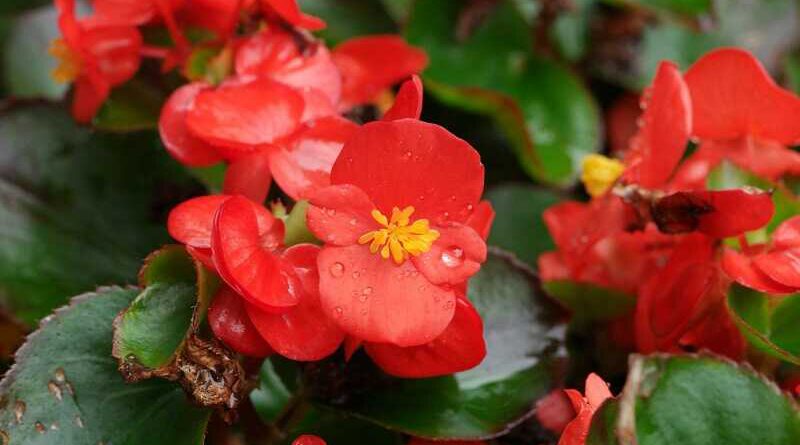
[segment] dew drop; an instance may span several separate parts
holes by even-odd
[[[50,430],[57,431],[55,430],[59,430],[59,426],[57,422],[55,422],[50,425]]]
[[[352,278],[354,279],[358,279],[360,276],[360,272],[356,270],[352,274]]]
[[[468,204],[466,208],[468,212],[469,212],[473,211],[474,207],[472,204]]]
[[[330,275],[334,277],[335,278],[339,278],[343,276],[345,268],[343,264],[339,262],[336,262],[330,266],[329,271]]]
[[[372,294],[373,290],[373,288],[371,287],[365,287],[362,291],[362,295],[368,295]]]
[[[352,218],[351,220],[350,218],[349,224],[353,226],[354,226],[358,223],[357,222],[356,218]]]
[[[419,195],[418,199],[421,201],[424,201],[425,200],[425,196],[423,195]]]
[[[443,250],[441,254],[441,259],[444,264],[448,267],[453,268],[460,266],[463,262],[463,250],[458,247],[450,247],[450,248]]]
[[[338,318],[342,316],[343,312],[343,308],[339,306],[338,306],[334,308],[334,316]]]
[[[450,198],[451,201],[456,201],[457,199],[456,195],[451,195]]]
[[[336,215],[336,210],[331,208],[327,208],[325,211],[325,212],[327,215],[332,217]]]

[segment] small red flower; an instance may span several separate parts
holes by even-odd
[[[767,245],[749,246],[745,244],[742,253],[729,248],[725,249],[722,260],[722,265],[726,273],[741,285],[766,293],[776,295],[790,294],[800,290],[800,216],[796,216],[781,223],[772,235],[771,243]]]
[[[748,52],[734,48],[723,48],[709,53],[697,61],[684,75],[692,97],[693,119],[693,134],[700,142],[700,148],[694,156],[701,159],[728,159],[741,167],[767,179],[777,179],[784,175],[800,173],[800,155],[786,146],[800,141],[800,98],[775,84],[759,61]]]
[[[565,427],[559,440],[558,445],[584,445],[589,429],[593,415],[607,399],[613,398],[607,383],[593,373],[587,377],[585,385],[585,396],[576,390],[568,389],[564,391],[571,401],[576,414],[575,418]]]
[[[72,107],[72,113],[76,121],[83,123],[90,122],[110,93],[111,89],[131,79],[138,70],[140,62],[141,36],[135,27],[121,25],[105,24],[91,20],[78,20],[75,15],[75,7],[74,0],[55,0],[59,12],[58,23],[63,37],[53,42],[50,53],[59,60],[59,66],[53,71],[53,77],[60,82],[74,82],[74,95]]]
[[[392,85],[422,71],[428,62],[425,52],[409,45],[400,37],[392,35],[377,35],[355,38],[342,43],[333,49],[333,58],[342,73],[343,87],[340,109],[346,110],[355,106],[374,102],[380,94]]]
[[[486,257],[486,244],[477,232],[465,224],[477,205],[483,188],[483,169],[476,151],[465,142],[438,126],[408,119],[389,122],[373,122],[362,127],[347,141],[331,172],[331,186],[321,190],[312,196],[308,216],[308,226],[325,244],[319,257],[321,302],[326,314],[334,319],[347,334],[367,342],[388,343],[403,347],[423,345],[435,339],[449,326],[456,309],[456,294],[452,287],[463,282],[476,272]]]
[[[392,107],[383,115],[382,120],[389,121],[406,118],[413,119],[419,119],[422,111],[423,93],[423,87],[421,79],[417,75],[413,75],[411,79],[402,84],[396,96]]]

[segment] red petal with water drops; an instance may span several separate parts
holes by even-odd
[[[236,352],[253,357],[266,357],[273,352],[269,345],[265,342],[252,323],[245,310],[244,303],[239,295],[226,286],[222,286],[214,298],[208,310],[208,322],[215,336]]]
[[[321,304],[327,316],[335,320],[346,333],[368,342],[389,343],[401,346],[417,346],[430,342],[443,332],[453,318],[455,307],[455,296],[453,292],[432,284],[416,269],[411,261],[406,261],[399,265],[376,254],[372,254],[366,246],[355,245],[346,247],[325,247],[319,255]]]
[[[687,87],[677,66],[670,62],[661,62],[650,89],[645,94],[647,104],[641,118],[641,127],[631,143],[631,149],[626,159],[626,180],[649,189],[656,189],[664,185],[679,162],[685,150],[691,130],[691,101]]]
[[[279,314],[267,313],[253,306],[248,306],[247,311],[251,320],[263,337],[277,353],[292,360],[303,361],[315,361],[326,357],[336,351],[344,339],[344,333],[331,318],[327,317],[320,306],[319,291],[319,276],[317,266],[318,247],[307,244],[301,244],[288,248],[280,258],[287,264],[298,287],[295,291],[299,296],[298,304],[285,313]]]
[[[692,97],[694,122],[693,134],[702,139],[733,139],[747,136],[789,144],[800,139],[800,98],[776,85],[759,61],[747,51],[735,48],[724,48],[707,53],[686,71],[685,78]]]
[[[691,192],[706,202],[711,206],[712,211],[699,216],[699,231],[713,237],[722,238],[734,236],[763,227],[769,222],[773,215],[775,210],[770,191],[736,189],[731,190],[696,192]]]
[[[339,246],[345,246],[356,244],[359,237],[366,233],[379,228],[378,223],[370,216],[370,212],[375,208],[367,195],[360,189],[351,185],[337,185],[321,189],[312,195],[307,213],[307,224],[310,231],[318,238],[328,244]]]
[[[363,190],[382,213],[390,215],[393,207],[413,206],[415,210],[412,219],[427,218],[434,225],[450,222],[464,223],[478,203],[483,190],[484,169],[478,153],[466,142],[439,126],[414,120],[405,119],[391,122],[373,122],[359,128],[346,143],[331,172],[331,184],[352,184]]]
[[[183,202],[171,210],[167,222],[167,228],[170,235],[176,240],[186,245],[198,248],[210,248],[212,227],[216,211],[230,196],[222,195],[211,195],[192,198]]]
[[[298,5],[296,0],[261,0],[263,8],[269,12],[275,13],[282,19],[294,26],[312,31],[323,30],[326,26],[324,21],[316,17],[302,13]]]
[[[251,81],[235,79],[214,90],[204,90],[197,95],[193,106],[187,113],[186,122],[192,134],[220,148],[227,148],[229,157],[246,154],[265,147],[279,139],[288,136],[298,128],[303,111],[304,104],[302,96],[289,86],[268,79],[263,78]]]
[[[480,269],[480,265],[486,260],[487,248],[485,241],[471,227],[464,225],[456,225],[448,227],[438,227],[439,237],[432,245],[430,250],[412,259],[418,270],[423,273],[430,282],[436,284],[457,284],[463,282],[476,273]]]
[[[295,200],[308,199],[316,191],[330,185],[330,172],[344,144],[358,128],[356,124],[346,119],[336,116],[330,116],[307,124],[278,149],[270,152],[270,167],[275,178],[282,190]]]
[[[236,74],[244,75],[266,76],[298,89],[312,88],[324,93],[330,103],[338,104],[341,94],[342,84],[341,75],[328,50],[322,42],[305,42],[302,48],[295,36],[276,28],[269,28],[249,38],[237,49],[235,61]]]
[[[772,234],[772,244],[774,248],[789,248],[800,247],[800,216],[794,216],[781,223]]]
[[[753,258],[753,262],[758,269],[773,280],[781,284],[796,289],[800,289],[800,246],[788,249],[769,252],[758,255]]]
[[[142,41],[139,31],[135,27],[119,26],[112,27],[99,27],[86,30],[81,37],[84,60],[88,60],[112,87],[121,84],[132,78],[139,68],[141,57],[140,53]]]
[[[220,275],[232,288],[249,302],[263,310],[274,312],[284,311],[298,304],[299,295],[291,286],[290,277],[274,251],[283,241],[283,224],[277,219],[267,232],[260,231],[256,209],[259,207],[244,197],[236,196],[227,200],[219,207],[214,220],[211,244],[214,262]],[[269,214],[266,210],[262,210],[265,214]]]
[[[739,252],[729,249],[724,249],[721,261],[722,268],[729,277],[744,286],[758,291],[770,294],[788,294],[795,291],[792,287],[785,286],[777,282],[772,279],[753,264],[752,258]]]
[[[174,91],[163,107],[159,120],[159,130],[162,141],[170,155],[183,164],[191,166],[207,166],[222,161],[222,157],[213,146],[200,139],[195,137],[190,133],[186,124],[186,115],[193,106],[196,96],[202,91],[210,88],[207,84],[200,82],[195,82],[183,86]]]
[[[337,46],[332,53],[334,61],[341,71],[343,78],[342,107],[346,108],[371,102],[385,89],[421,71],[427,64],[428,60],[424,51],[409,45],[401,38],[395,35],[375,35],[351,39]]]
[[[256,203],[263,203],[268,194],[272,178],[270,170],[270,152],[259,152],[253,154],[244,156],[229,164],[225,174],[223,186],[223,193],[230,195],[241,194]]]
[[[384,343],[365,343],[365,350],[377,365],[388,374],[404,378],[425,378],[451,374],[467,370],[479,365],[487,353],[483,335],[483,325],[479,314],[465,298],[458,297],[456,301],[455,313],[450,324],[436,339],[426,344],[406,348]]]
[[[292,443],[292,445],[326,445],[326,442],[318,436],[310,435],[301,435],[295,439]]]
[[[411,79],[403,83],[396,96],[393,105],[383,116],[381,120],[388,121],[406,118],[419,120],[422,111],[423,97],[423,87],[421,79],[417,75],[413,75]]]

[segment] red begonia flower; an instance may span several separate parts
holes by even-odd
[[[587,377],[585,385],[585,396],[578,391],[570,389],[564,390],[569,398],[577,415],[564,429],[557,445],[584,445],[588,433],[592,418],[597,409],[608,399],[613,397],[605,381],[594,373]]]
[[[160,14],[169,13],[173,13],[183,6],[186,0],[91,0],[97,20],[109,23],[136,25],[142,25],[152,21],[157,18]]]
[[[757,59],[746,51],[734,48],[723,48],[709,53],[700,59],[686,71],[685,78],[692,97],[693,111],[693,135],[701,140],[701,147],[723,151],[728,158],[742,167],[770,179],[776,179],[787,173],[800,174],[800,155],[787,147],[800,139],[800,98],[777,85]]]
[[[323,29],[327,26],[324,21],[316,17],[302,13],[298,5],[296,0],[261,0],[262,7],[268,17],[272,17],[276,16],[291,25],[311,31],[315,31]]]
[[[162,108],[159,120],[159,130],[162,142],[170,155],[183,164],[190,166],[208,166],[222,161],[222,156],[215,147],[201,139],[192,135],[186,124],[186,116],[189,110],[193,108],[196,97],[201,92],[212,87],[202,82],[195,82],[183,86],[174,91]]]
[[[421,79],[417,75],[413,75],[411,79],[402,84],[396,96],[392,107],[383,115],[382,120],[389,121],[405,118],[414,119],[419,119],[422,111],[423,93],[423,88]]]
[[[266,78],[251,79],[237,78],[225,83],[218,88],[199,91],[186,115],[186,123],[192,134],[217,148],[227,159],[233,159],[268,147],[279,139],[290,135],[298,128],[303,111],[304,103],[302,96],[289,86]]]
[[[321,302],[326,314],[335,319],[346,333],[368,342],[391,343],[400,346],[416,346],[431,342],[450,324],[455,310],[455,293],[448,285],[476,270],[475,266],[485,260],[485,244],[475,242],[481,237],[465,224],[477,204],[483,189],[483,169],[477,152],[465,142],[438,126],[410,119],[369,123],[355,132],[345,145],[331,172],[331,186],[313,194],[308,214],[308,227],[326,243],[319,257]],[[438,259],[430,256],[434,249],[441,254]]]
[[[645,107],[641,119],[640,129],[631,141],[631,147],[626,157],[627,166],[625,176],[627,182],[638,184],[647,189],[659,189],[665,184],[678,164],[685,150],[691,130],[691,102],[688,90],[678,67],[670,62],[661,62],[650,89],[645,94]]]
[[[713,239],[700,234],[691,234],[683,238],[675,248],[665,267],[649,278],[640,289],[637,302],[635,317],[637,344],[640,351],[645,352],[674,350],[679,339],[700,320],[705,316],[708,310],[724,298],[728,283],[714,259]]]
[[[797,292],[800,288],[800,216],[796,216],[781,223],[772,235],[771,243],[760,248],[748,247],[745,252],[740,253],[727,248],[724,253],[722,263],[725,272],[734,280],[747,287],[770,294],[779,295]]]
[[[341,75],[328,50],[323,43],[318,41],[306,42],[301,46],[296,37],[275,27],[271,27],[248,38],[236,51],[235,62],[236,74],[244,76],[261,76],[270,78],[300,90],[312,89],[321,92],[333,107],[340,102],[342,84]]]
[[[380,93],[392,85],[414,74],[421,72],[428,63],[426,54],[421,50],[407,44],[402,38],[392,35],[376,35],[351,39],[337,46],[333,51],[333,59],[343,76],[343,85],[341,109],[348,109],[354,106],[369,103],[375,100]]]
[[[301,293],[296,279],[274,252],[283,243],[284,227],[281,221],[273,218],[274,222],[265,232],[259,222],[259,212],[265,219],[272,216],[266,209],[241,196],[234,196],[224,201],[217,210],[214,220],[211,241],[213,260],[219,274],[227,283],[249,303],[267,312],[283,312],[289,308],[298,304]]]
[[[235,30],[241,14],[244,11],[248,11],[254,0],[185,0],[186,4],[180,11],[179,18],[182,24],[212,31],[216,34],[219,39],[224,41],[230,37]]]
[[[275,314],[266,312],[253,305],[247,304],[247,313],[260,334],[277,353],[292,360],[305,361],[319,360],[337,351],[344,338],[344,334],[338,327],[323,311],[319,301],[319,276],[317,268],[317,258],[320,248],[309,244],[299,244],[289,248],[281,254],[279,260],[288,266],[299,302],[285,313]]]
[[[242,299],[231,289],[223,285],[215,296],[208,310],[208,322],[215,336],[236,352],[253,357],[266,357],[274,352],[260,335],[248,316]]]
[[[471,227],[485,240],[487,240],[490,234],[491,228],[496,215],[496,213],[491,203],[486,200],[482,200],[475,208],[472,214],[466,220],[465,224]]]
[[[292,443],[292,445],[326,445],[326,442],[318,436],[310,435],[301,435],[295,439]]]
[[[402,347],[386,343],[368,343],[364,345],[366,353],[388,374],[405,378],[425,378],[451,374],[470,369],[480,364],[486,354],[486,348],[483,336],[483,324],[480,316],[465,297],[457,297],[454,317],[448,327],[432,341],[421,346]]]
[[[695,349],[705,349],[730,358],[734,360],[742,360],[746,351],[746,342],[741,332],[732,319],[727,306],[723,303],[709,310],[707,314],[689,331],[681,337],[680,344],[684,346],[690,346]]]
[[[86,123],[92,119],[110,93],[110,89],[127,81],[138,71],[140,60],[141,36],[135,27],[103,24],[95,24],[77,20],[74,9],[75,5],[74,0],[56,0],[56,6],[59,12],[58,23],[63,38],[53,42],[50,53],[59,60],[59,65],[53,73],[56,80],[63,82],[74,82],[74,96],[72,106],[73,117],[79,122]]]

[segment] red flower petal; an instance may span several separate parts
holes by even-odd
[[[479,202],[474,211],[468,218],[465,223],[467,225],[473,228],[484,240],[488,239],[494,219],[495,219],[496,214],[491,203],[487,199]]]
[[[546,252],[539,255],[537,262],[539,274],[543,282],[570,279],[571,275],[570,270],[564,262],[560,253],[558,252]]]
[[[183,86],[174,91],[163,107],[159,120],[159,130],[162,141],[170,155],[183,164],[191,166],[207,166],[221,161],[222,157],[213,146],[193,136],[188,130],[186,123],[187,111],[193,107],[196,96],[202,91],[210,88],[206,83],[195,82]]]
[[[393,35],[375,35],[355,38],[338,45],[333,52],[333,57],[343,76],[342,106],[346,108],[361,104],[372,102],[380,92],[394,84],[414,74],[421,72],[428,62],[426,54],[421,50],[409,45],[400,37]]]
[[[97,18],[103,22],[108,23],[122,23],[134,25],[142,25],[154,19],[159,14],[154,0],[93,0],[92,5]]]
[[[423,253],[417,257],[412,257],[412,260],[419,271],[433,284],[457,284],[463,282],[473,275],[480,269],[480,265],[486,260],[487,250],[485,241],[471,227],[464,225],[456,225],[449,227],[442,227],[438,228],[440,236],[433,244],[428,252]]]
[[[775,210],[770,193],[757,190],[749,190],[738,189],[732,190],[692,192],[695,196],[699,197],[709,204],[713,210],[700,216],[698,230],[712,237],[721,238],[735,236],[748,231],[759,229],[769,222]]]
[[[140,53],[142,39],[138,30],[134,27],[122,26],[115,26],[111,27],[99,27],[86,30],[81,37],[84,63],[91,63],[112,87],[121,84],[132,78],[139,68],[141,58]]]
[[[424,378],[452,374],[470,369],[480,364],[486,354],[486,348],[483,336],[483,325],[479,314],[466,299],[458,297],[456,301],[456,309],[452,320],[446,329],[435,339],[429,343],[411,347],[402,347],[384,343],[365,343],[365,350],[377,365],[388,374],[405,378]]]
[[[211,244],[214,262],[221,277],[238,293],[250,303],[266,311],[276,312],[297,305],[299,298],[297,290],[292,287],[286,272],[273,250],[281,244],[283,239],[283,224],[276,220],[267,233],[260,230],[256,208],[260,207],[243,197],[235,196],[224,202],[217,211],[213,227]]]
[[[316,191],[330,185],[330,172],[341,151],[342,147],[358,127],[355,123],[337,116],[331,116],[307,124],[293,136],[290,141],[270,153],[270,167],[276,181],[284,192],[294,199],[307,199]]]
[[[76,81],[74,85],[74,91],[73,102],[71,108],[71,114],[78,123],[89,123],[93,119],[108,96],[110,92],[110,86],[101,79],[95,80],[85,76],[80,76]]]
[[[310,435],[301,435],[295,439],[292,443],[292,445],[326,445],[326,442],[318,436]]]
[[[392,107],[383,115],[382,120],[389,121],[406,118],[419,120],[422,111],[423,97],[423,87],[421,79],[417,75],[413,75],[411,79],[403,83],[396,96]]]
[[[591,373],[587,378],[585,384],[585,397],[589,405],[594,409],[598,408],[608,399],[613,397],[608,385],[604,380],[595,373]]]
[[[212,254],[210,247],[208,248],[198,248],[187,245],[186,248],[188,253],[196,260],[200,262],[205,266],[211,270],[216,271],[216,266],[213,261]]]
[[[772,234],[772,245],[776,248],[789,248],[800,247],[800,216],[794,216],[781,223]]]
[[[692,97],[694,121],[693,134],[700,138],[715,139],[732,139],[748,136],[790,144],[800,139],[800,99],[793,94],[777,86],[757,59],[744,50],[733,48],[723,48],[707,54],[690,67],[685,76]]]
[[[627,93],[614,101],[607,113],[606,124],[606,128],[608,136],[609,144],[613,153],[625,153],[629,148],[632,139],[638,131],[637,119],[641,113],[640,100],[638,96],[634,94]]]
[[[261,0],[263,7],[269,11],[275,13],[282,19],[294,26],[312,31],[323,30],[326,26],[324,21],[316,17],[302,13],[298,5],[296,0]]]
[[[236,352],[253,357],[266,357],[273,352],[269,345],[262,338],[250,320],[245,310],[244,304],[240,297],[232,290],[226,286],[222,286],[214,298],[208,310],[208,322],[215,336]]]
[[[761,177],[773,180],[777,180],[787,174],[796,175],[800,174],[800,154],[780,143],[772,141],[767,141],[750,138],[744,138],[735,140],[717,141],[708,141],[703,143],[702,147],[707,150],[712,150],[716,152],[718,157],[729,159],[738,166]]]
[[[232,34],[239,19],[241,11],[246,8],[248,1],[214,0],[187,0],[188,4],[181,10],[181,21],[190,25],[215,32],[220,40],[225,40]]]
[[[705,189],[708,176],[713,169],[724,159],[724,155],[715,150],[706,148],[706,143],[701,143],[700,147],[690,156],[680,164],[669,184],[668,189],[672,191],[701,190]]]
[[[391,343],[400,346],[416,346],[430,342],[445,330],[452,319],[455,308],[455,296],[453,292],[431,284],[416,269],[409,260],[400,265],[371,253],[366,246],[354,245],[346,247],[325,247],[319,257],[321,303],[326,314],[335,320],[346,333],[368,342]]]
[[[762,292],[776,295],[793,293],[794,289],[776,282],[754,265],[751,258],[731,249],[724,249],[721,261],[722,268],[728,276],[743,286]]]
[[[680,339],[680,343],[685,346],[689,345],[697,349],[705,349],[738,361],[744,357],[747,346],[741,332],[732,319],[725,304],[719,304],[704,317],[697,326],[693,328]]]
[[[352,184],[362,189],[382,213],[390,214],[393,207],[414,206],[413,218],[429,218],[434,225],[450,222],[463,223],[470,216],[478,202],[483,190],[484,170],[478,153],[466,142],[458,138],[439,126],[418,121],[405,119],[391,122],[372,122],[362,127],[347,141],[331,172],[331,184]]]
[[[263,78],[247,82],[241,79],[235,79],[214,90],[206,90],[198,93],[193,106],[187,113],[186,124],[194,135],[217,147],[229,149],[228,156],[242,155],[273,143],[278,139],[287,136],[296,130],[299,124],[304,105],[302,96],[289,86],[268,79]]]
[[[270,171],[270,152],[258,152],[253,154],[245,156],[230,163],[225,173],[223,188],[224,194],[233,195],[239,194],[244,196],[256,203],[263,203],[268,194],[272,179]]]
[[[283,314],[273,314],[265,312],[252,305],[248,305],[247,311],[256,328],[277,353],[292,360],[303,361],[316,361],[328,356],[337,350],[344,339],[344,334],[334,321],[326,316],[320,305],[319,293],[319,276],[317,268],[317,256],[320,249],[314,245],[302,244],[287,249],[280,259],[287,263],[300,288],[294,291],[299,294],[299,303]]]
[[[338,104],[341,94],[342,82],[341,75],[328,50],[322,43],[314,42],[301,49],[295,36],[275,28],[269,28],[247,39],[238,49],[236,53],[235,64],[236,74],[243,75],[265,76],[298,89],[311,88],[323,92],[331,104]]]
[[[230,197],[225,195],[210,195],[193,198],[183,202],[171,210],[167,223],[168,232],[174,239],[186,245],[198,248],[211,248],[211,234],[215,214],[220,205]]]
[[[688,90],[676,65],[670,62],[662,62],[659,66],[651,88],[644,96],[649,98],[643,114],[641,127],[632,141],[630,152],[626,159],[626,178],[629,182],[637,184],[649,189],[656,189],[665,184],[682,157],[690,134],[691,124],[691,102]]]
[[[564,391],[560,389],[554,389],[548,394],[537,401],[535,413],[536,419],[543,427],[555,433],[560,434],[564,429],[577,415],[571,401]]]
[[[796,247],[783,250],[770,252],[758,255],[752,259],[756,267],[770,278],[780,284],[794,288],[795,290],[800,289],[800,247]]]
[[[321,189],[312,195],[307,213],[307,224],[310,231],[318,238],[329,244],[340,246],[346,246],[356,244],[359,237],[370,231],[374,230],[375,224],[374,220],[370,217],[370,213],[374,206],[367,195],[360,189],[351,185],[337,185]]]

